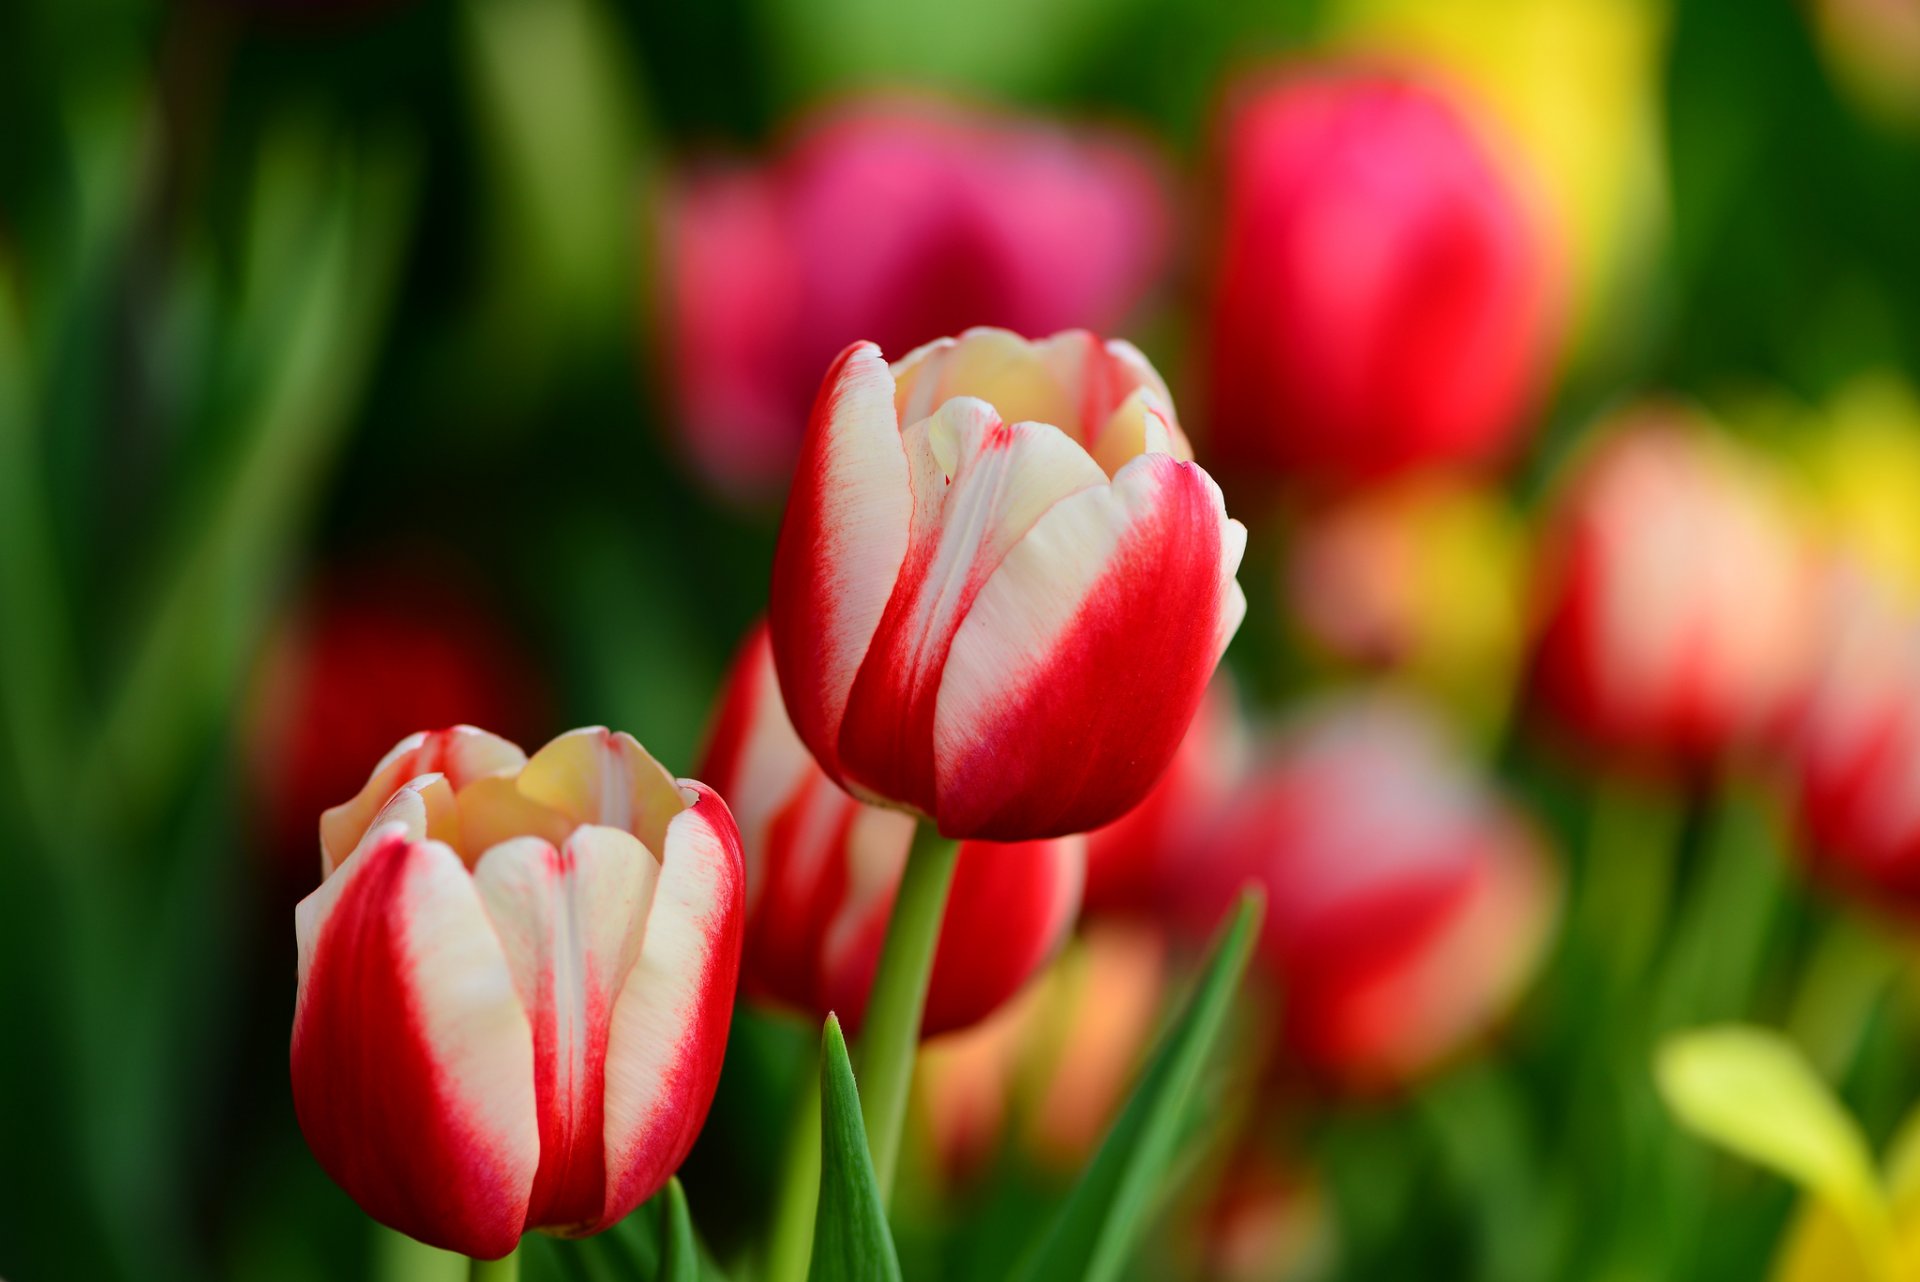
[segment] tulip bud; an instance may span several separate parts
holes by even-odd
[[[423,573],[357,570],[329,575],[313,588],[276,630],[263,658],[247,717],[247,762],[261,806],[264,832],[276,855],[297,861],[300,893],[310,884],[314,814],[361,786],[368,764],[418,725],[493,725],[513,734],[540,729],[546,699],[533,665],[484,597],[462,589],[436,565]]]
[[[1815,875],[1840,888],[1905,917],[1920,917],[1920,620],[1893,607],[1874,586],[1857,577],[1841,575],[1831,583],[1832,608],[1825,612],[1822,650],[1788,738],[1788,756],[1795,785],[1803,854]]]
[[[1449,750],[1436,726],[1409,705],[1377,699],[1324,707],[1285,735],[1269,762],[1253,771],[1199,845],[1206,857],[1190,862],[1186,905],[1196,926],[1212,922],[1249,878],[1264,886],[1268,905],[1259,955],[1282,998],[1285,1061],[1335,1086],[1366,1092],[1405,1083],[1453,1055],[1505,1011],[1533,970],[1555,913],[1556,882],[1530,831]]]
[[[1227,517],[1217,485],[1192,461],[1163,382],[1134,347],[1073,330],[1036,343],[984,328],[925,346],[889,367],[871,342],[847,348],[824,379],[782,528],[773,570],[770,632],[781,688],[793,726],[827,775],[864,800],[920,814],[948,837],[1020,841],[1089,831],[1139,803],[1171,759],[1246,605],[1236,578],[1246,529]]]
[[[747,927],[742,983],[749,997],[799,1009],[817,1020],[832,1011],[850,1031],[860,1024],[913,834],[913,819],[905,813],[863,805],[826,778],[795,733],[782,703],[766,628],[761,624],[750,634],[735,661],[701,773],[734,798],[746,862]],[[1005,845],[972,841],[962,845],[940,932],[921,1030],[924,1038],[975,1023],[1009,1000],[1056,951],[1074,922],[1085,873],[1085,839],[1070,837]]]
[[[593,728],[566,733],[529,759],[513,744],[468,726],[403,739],[380,763],[359,795],[321,818],[323,881],[295,910],[299,982],[291,1049],[292,1094],[301,1127],[320,1165],[375,1219],[428,1243],[482,1259],[508,1254],[528,1228],[575,1237],[604,1230],[662,1187],[693,1145],[713,1096],[725,1047],[740,951],[744,875],[737,831],[723,801],[702,783],[673,779],[629,736]]]
[[[1596,750],[1646,763],[1700,766],[1726,750],[1752,742],[1778,718],[1807,660],[1814,601],[1810,558],[1789,505],[1757,462],[1680,410],[1652,406],[1637,412],[1600,442],[1583,461],[1554,508],[1545,540],[1532,694],[1553,723]]]
[[[882,99],[806,125],[785,153],[761,168],[698,172],[681,182],[666,218],[670,367],[685,448],[712,482],[734,493],[766,493],[790,474],[820,373],[842,347],[863,337],[897,353],[975,324],[1001,325],[1024,333],[1047,333],[1071,324],[1115,325],[1139,302],[1165,257],[1170,222],[1161,176],[1141,149],[1116,138]]]
[[[1211,426],[1221,459],[1348,484],[1424,465],[1489,465],[1510,454],[1547,371],[1558,326],[1559,266],[1513,182],[1450,104],[1431,89],[1383,75],[1322,71],[1297,74],[1246,98],[1229,119],[1223,142],[1224,228],[1210,316]]]

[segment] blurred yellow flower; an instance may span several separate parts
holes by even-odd
[[[1665,164],[1660,129],[1660,95],[1667,10],[1658,0],[1459,0],[1445,5],[1426,0],[1335,0],[1332,37],[1336,45],[1360,54],[1425,63],[1481,104],[1525,155],[1566,243],[1570,267],[1572,339],[1576,348],[1588,348],[1614,312],[1643,283],[1666,218]]]
[[[1800,458],[1802,474],[1810,486],[1813,512],[1827,541],[1908,605],[1920,603],[1920,396],[1899,377],[1888,372],[1861,376],[1845,387],[1825,409]]]
[[[1797,1183],[1807,1195],[1775,1258],[1773,1282],[1900,1282],[1920,1276],[1920,1112],[1910,1117],[1894,1140],[1884,1174],[1875,1169],[1864,1134],[1792,1042],[1772,1029],[1729,1025],[1678,1034],[1661,1047],[1655,1067],[1659,1088],[1675,1118],[1688,1129]]]
[[[1498,724],[1506,713],[1522,639],[1528,562],[1525,525],[1502,494],[1459,478],[1424,475],[1366,492],[1307,516],[1294,539],[1286,569],[1286,594],[1300,627],[1315,646],[1346,662],[1387,669],[1484,729]]]

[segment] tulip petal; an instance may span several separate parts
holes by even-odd
[[[973,396],[991,403],[1004,421],[1051,423],[1091,452],[1103,426],[1129,397],[1144,389],[1164,408],[1173,404],[1163,380],[1136,347],[1119,340],[1104,343],[1086,330],[1068,330],[1035,343],[1004,329],[982,327],[924,345],[892,366],[898,421],[905,427],[928,417],[954,396]]]
[[[785,514],[773,569],[770,605],[781,688],[797,732],[829,775],[839,776],[837,746],[848,697],[905,559],[913,511],[907,460],[893,406],[894,383],[877,346],[859,342],[844,350],[828,373],[815,404]]]
[[[942,831],[953,837],[1029,837],[1083,832],[1117,817],[1143,797],[1173,755],[1245,603],[1232,579],[1245,545],[1245,528],[1226,518],[1218,489],[1200,468],[1157,453],[1131,461],[1112,481],[1061,500],[1034,525],[983,587],[955,637],[941,683],[933,737]]]
[[[324,811],[321,821],[323,876],[339,865],[370,830],[374,817],[401,786],[422,774],[444,774],[456,793],[477,778],[516,772],[527,762],[524,753],[511,742],[471,726],[460,725],[437,731],[416,733],[401,741],[378,763],[365,786],[352,800]]]
[[[645,923],[660,865],[638,840],[620,828],[580,826],[561,849],[530,836],[495,845],[478,863],[473,878],[504,949],[522,1003],[531,1018],[540,1134],[540,1163],[530,1199],[527,1224],[560,1231],[599,1220],[604,1205],[603,1088],[611,1011],[641,949]]]
[[[608,1047],[605,1102],[606,1196],[598,1228],[617,1220],[661,1187],[687,1154],[706,1117],[724,1056],[743,937],[744,869],[738,833],[723,801],[702,783],[681,782],[691,804],[667,825],[660,873],[640,954],[614,1007]]]
[[[1033,422],[1004,423],[991,404],[958,396],[903,433],[912,468],[915,507],[909,552],[850,695],[840,733],[839,756],[843,779],[855,792],[934,812],[935,785],[932,737],[936,698],[949,649],[977,595],[1007,555],[1050,507],[1078,491],[1105,487],[1106,477],[1082,448],[1054,426]]]
[[[593,727],[563,733],[533,755],[517,778],[520,795],[564,816],[569,826],[600,825],[630,832],[652,851],[660,851],[668,824],[687,804],[672,776],[630,734]]]
[[[811,756],[794,731],[783,704],[767,626],[763,621],[748,635],[734,661],[723,701],[699,769],[698,776],[728,800],[743,839],[746,874],[746,911],[750,919],[782,874],[771,854],[774,827],[809,780],[821,778]],[[780,895],[773,902],[791,902]]]
[[[532,1033],[501,946],[466,868],[454,850],[436,841],[408,841],[404,827],[394,824],[365,844],[295,910],[301,974],[291,1049],[292,1090],[300,1126],[321,1166],[375,1219],[430,1244],[484,1259],[506,1255],[520,1238],[541,1149],[535,1107]]]

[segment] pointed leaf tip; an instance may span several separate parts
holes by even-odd
[[[865,1134],[863,1116],[842,1030],[836,1017],[830,1014],[824,1024],[821,1072],[822,1130],[821,1174],[810,1275],[810,1282],[900,1282],[900,1266],[882,1205]]]

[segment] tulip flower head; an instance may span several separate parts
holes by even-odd
[[[1073,330],[1036,343],[985,328],[924,346],[889,367],[873,343],[850,346],[829,370],[815,407],[775,557],[769,629],[781,687],[794,727],[827,775],[865,801],[918,813],[947,837],[1021,841],[1087,831],[1120,816],[1143,797],[1172,757],[1246,605],[1234,576],[1245,545],[1245,527],[1227,517],[1217,485],[1193,462],[1162,380],[1135,348]]]
[[[299,985],[291,1048],[293,1095],[301,1127],[320,1165],[377,1220],[428,1243],[482,1259],[506,1255],[529,1228],[580,1236],[605,1229],[666,1183],[699,1132],[719,1079],[741,946],[743,872],[737,831],[723,801],[702,783],[673,779],[629,736],[591,728],[562,735],[529,759],[514,744],[468,726],[402,740],[354,799],[325,813],[321,823],[323,882],[296,910]]]
[[[763,166],[691,173],[670,198],[666,227],[672,374],[686,449],[711,482],[733,493],[766,492],[791,472],[820,372],[845,344],[868,337],[888,351],[903,351],[970,325],[991,324],[1039,334],[1077,323],[1106,327],[1121,322],[1153,283],[1166,256],[1171,221],[1162,178],[1150,155],[1127,139],[903,101],[874,100],[809,123],[781,155]]]
[[[1325,71],[1294,75],[1246,98],[1225,129],[1223,226],[1209,341],[1212,437],[1221,458],[1342,486],[1425,465],[1485,466],[1509,455],[1548,370],[1559,328],[1559,267],[1534,213],[1509,175],[1446,99],[1413,81],[1359,72]]]
[[[741,981],[748,996],[808,1012],[816,1020],[833,1011],[850,1031],[861,1021],[914,830],[911,815],[861,804],[826,777],[795,733],[782,703],[765,625],[751,632],[735,663],[701,773],[735,801],[746,861],[746,947]],[[967,842],[961,848],[942,922],[921,1030],[923,1038],[977,1023],[1010,999],[1060,947],[1073,923],[1085,874],[1085,840],[1077,836],[1009,844]]]
[[[1204,857],[1190,861],[1187,903],[1196,925],[1212,922],[1248,878],[1264,885],[1268,904],[1260,955],[1284,999],[1282,1066],[1296,1067],[1331,1085],[1363,1092],[1400,1085],[1451,1057],[1506,1010],[1533,969],[1553,920],[1557,894],[1553,876],[1530,831],[1451,753],[1438,729],[1412,706],[1382,697],[1321,708],[1288,733],[1271,758],[1252,772],[1200,844]]]
[[[1810,652],[1815,587],[1810,557],[1790,509],[1758,462],[1676,409],[1647,408],[1600,442],[1577,471],[1549,522],[1539,596],[1532,697],[1558,728],[1605,755],[1644,764],[1698,766],[1771,730],[1798,682]]]

